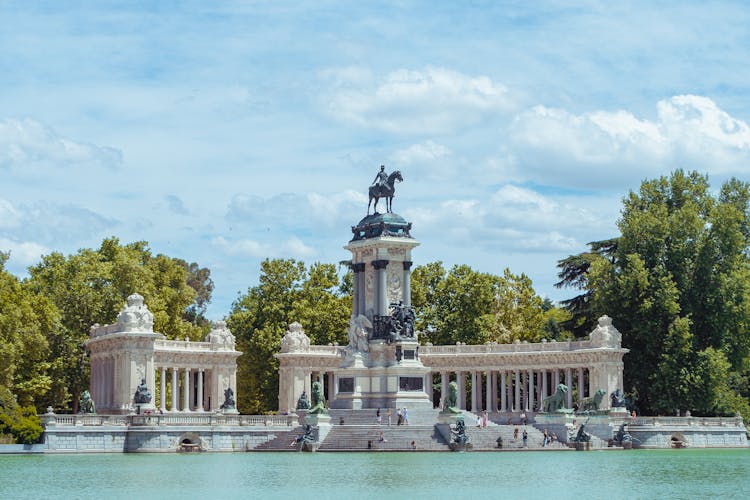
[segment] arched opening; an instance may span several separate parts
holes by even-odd
[[[686,448],[687,444],[685,437],[680,433],[678,432],[673,434],[670,438],[670,446],[673,448]]]
[[[178,444],[177,451],[180,452],[195,452],[204,451],[204,446],[203,448],[202,442],[198,434],[194,432],[190,432],[182,435],[177,440]]]

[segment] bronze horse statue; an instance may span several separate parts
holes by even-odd
[[[368,215],[373,198],[376,200],[373,209],[374,213],[377,213],[377,205],[380,198],[386,198],[386,212],[388,213],[392,212],[392,201],[395,191],[395,182],[397,181],[401,182],[403,179],[400,171],[393,171],[388,177],[383,185],[376,185],[370,186],[369,190]]]

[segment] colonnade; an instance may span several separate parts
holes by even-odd
[[[169,411],[176,412],[203,411],[212,410],[221,405],[221,401],[206,401],[204,387],[206,380],[206,370],[202,368],[190,369],[192,368],[160,367],[160,396],[159,409],[163,412]],[[171,403],[168,407],[167,394],[167,386],[171,378]],[[171,371],[171,377],[168,376],[168,371]]]
[[[383,259],[370,261],[373,271],[373,302],[372,306],[375,315],[387,315],[389,306],[387,284],[388,286],[387,270],[389,266],[399,266],[403,273],[400,277],[402,289],[399,295],[405,306],[410,306],[411,290],[411,261],[391,261]],[[366,302],[366,262],[359,262],[351,265],[354,279],[353,310],[353,315],[365,314],[368,306]]]
[[[572,408],[574,387],[576,389],[578,401],[593,394],[597,388],[592,387],[593,379],[589,367],[573,367],[538,369],[523,369],[468,371],[440,371],[441,395],[440,406],[446,400],[448,384],[452,381],[456,381],[458,388],[458,405],[460,409],[475,412],[485,410],[491,412],[504,412],[539,411],[544,398],[554,394],[558,385],[562,383],[568,387],[566,406]],[[470,380],[471,391],[467,393],[467,380]]]

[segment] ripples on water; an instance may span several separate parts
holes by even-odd
[[[563,498],[631,499],[650,498],[750,498],[750,450],[640,450],[636,451],[459,453],[332,453],[138,454],[55,455],[35,456],[0,456],[0,498],[339,498],[397,498],[460,499],[513,498],[553,500]]]

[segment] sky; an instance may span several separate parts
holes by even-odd
[[[405,178],[397,187],[392,209],[413,223],[412,235],[421,243],[412,256],[416,265],[440,260],[448,267],[466,263],[476,270],[501,274],[505,268],[530,276],[539,295],[562,301],[576,291],[556,289],[558,259],[586,250],[586,243],[616,236],[622,198],[644,180],[666,175],[678,168],[706,173],[714,189],[733,175],[747,182],[750,157],[750,5],[745,2],[501,2],[331,2],[320,0],[309,2],[33,2],[0,0],[0,249],[12,252],[6,268],[21,278],[44,254],[98,247],[105,237],[116,236],[124,243],[146,240],[152,251],[207,266],[216,285],[208,317],[222,319],[240,293],[257,284],[261,260],[269,257],[336,263],[347,258],[351,227],[367,214],[367,189],[382,163]]]

